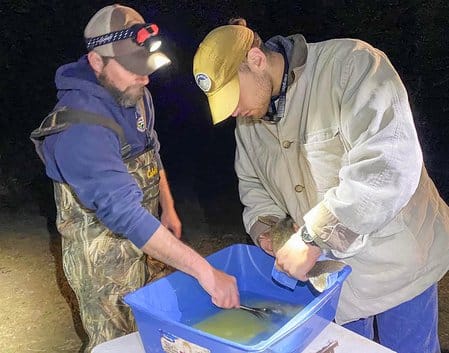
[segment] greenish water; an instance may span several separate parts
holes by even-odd
[[[246,311],[239,309],[224,309],[211,314],[192,326],[200,330],[231,341],[242,344],[255,344],[269,337],[277,331],[300,311],[302,310],[304,306],[268,300],[258,300],[254,298],[251,300],[242,301],[243,304],[255,307],[265,307],[275,309],[277,314],[271,314],[265,319],[261,319]]]

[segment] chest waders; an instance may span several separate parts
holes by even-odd
[[[124,236],[112,232],[97,219],[95,212],[83,206],[68,184],[54,181],[54,195],[57,208],[57,228],[62,237],[62,253],[64,273],[79,302],[81,320],[89,339],[85,352],[90,352],[92,348],[102,342],[133,332],[137,330],[131,310],[122,300],[124,295],[141,287],[148,282],[161,277],[171,272],[171,268],[160,262],[147,256]],[[36,146],[36,150],[43,160],[41,145],[44,137],[64,130],[75,123],[84,123],[100,125],[111,129],[119,136],[125,165],[143,192],[142,204],[153,216],[158,216],[159,194],[159,172],[153,150],[147,150],[136,157],[128,158],[130,146],[126,144],[122,128],[111,119],[85,112],[70,110],[63,110],[51,114],[45,119],[39,128],[33,131],[31,137]]]

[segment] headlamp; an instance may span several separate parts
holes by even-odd
[[[154,52],[154,51],[158,50],[161,45],[161,40],[154,38],[158,35],[159,29],[156,24],[141,24],[143,25],[138,24],[131,27],[132,29],[134,26],[135,36],[131,38],[137,45],[146,47],[150,52]]]
[[[88,52],[89,51],[99,46],[112,43],[114,42],[131,38],[137,45],[147,48],[151,52],[158,50],[161,45],[161,40],[157,36],[159,32],[159,28],[156,24],[148,23],[136,24],[126,29],[112,32],[96,37],[86,38],[85,41]]]

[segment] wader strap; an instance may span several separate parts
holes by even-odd
[[[45,137],[65,130],[75,124],[82,124],[80,123],[102,126],[111,130],[117,135],[120,141],[122,158],[126,158],[130,155],[131,147],[126,141],[122,127],[112,119],[93,113],[81,110],[71,109],[64,107],[49,114],[42,122],[39,128],[35,129],[30,136],[36,147],[36,150],[40,157],[45,163],[41,149],[42,144]]]

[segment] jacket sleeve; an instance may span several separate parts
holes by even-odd
[[[271,227],[258,220],[258,216],[272,216],[276,218],[282,218],[286,216],[286,211],[281,209],[273,200],[262,183],[257,174],[243,142],[241,132],[238,125],[235,131],[236,143],[235,170],[237,175],[240,199],[244,206],[243,215],[243,222],[246,230],[256,245],[258,243],[257,237]]]
[[[341,136],[347,151],[339,173],[339,185],[327,191],[323,200],[304,216],[304,220],[308,229],[324,246],[350,256],[363,247],[367,236],[380,230],[393,220],[412,197],[418,185],[423,164],[421,151],[405,87],[385,54],[361,42],[344,63],[340,82],[341,96]]]
[[[54,158],[59,171],[65,182],[69,184],[84,206],[94,211],[99,219],[114,233],[122,234],[130,239],[139,248],[144,245],[159,226],[160,222],[141,205],[143,194],[133,177],[129,174],[126,167],[121,158],[118,138],[113,132],[104,127],[82,124],[78,124],[59,134],[54,146]]]

